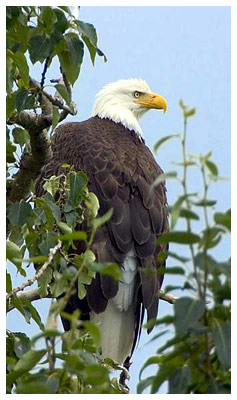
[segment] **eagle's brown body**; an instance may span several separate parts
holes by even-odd
[[[160,184],[151,191],[151,185],[155,179],[162,171],[148,148],[136,133],[127,129],[121,124],[117,124],[110,120],[93,117],[86,121],[78,123],[66,123],[57,128],[53,137],[53,158],[44,168],[36,186],[36,195],[42,195],[43,178],[62,173],[61,164],[67,163],[73,166],[76,171],[83,170],[89,178],[89,190],[95,193],[99,200],[100,205],[99,214],[102,215],[113,207],[113,215],[111,219],[97,234],[92,249],[96,256],[98,262],[117,262],[123,271],[126,257],[131,254],[136,263],[136,269],[127,273],[133,278],[132,290],[132,305],[128,304],[130,312],[134,315],[133,321],[132,350],[137,340],[145,309],[149,320],[156,317],[158,308],[158,294],[164,277],[159,272],[160,263],[158,259],[159,254],[162,249],[156,245],[156,239],[169,228],[166,207],[166,192],[164,184]],[[99,315],[106,310],[109,299],[115,298],[118,288],[118,282],[107,276],[98,274],[88,289],[87,297],[81,300],[75,294],[70,300],[66,309],[69,313],[79,307],[83,319],[89,319],[91,315]],[[63,325],[68,328],[66,320]]]

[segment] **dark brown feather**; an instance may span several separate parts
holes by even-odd
[[[164,182],[151,190],[151,185],[155,179],[162,171],[150,151],[134,131],[130,131],[122,125],[109,120],[93,117],[86,121],[78,123],[68,123],[60,125],[55,131],[52,144],[53,158],[44,168],[36,184],[36,196],[42,196],[44,179],[62,172],[61,164],[66,163],[73,165],[76,171],[82,170],[89,176],[89,189],[97,195],[100,203],[99,215],[102,215],[112,207],[114,211],[113,218],[96,235],[93,249],[99,262],[117,262],[121,267],[128,251],[134,248],[136,253],[140,272],[137,276],[137,285],[135,297],[137,305],[135,312],[136,323],[134,328],[135,332],[134,346],[140,331],[145,307],[149,320],[156,317],[158,306],[158,295],[163,279],[163,275],[159,274],[159,267],[163,265],[158,259],[158,254],[166,249],[156,246],[156,237],[168,230],[168,220],[166,208],[166,192]],[[84,319],[89,317],[90,310],[100,313],[106,309],[108,299],[116,295],[119,284],[109,277],[97,274],[89,288],[86,298],[80,301],[76,295],[70,299],[67,308],[71,313],[75,308],[79,308]]]

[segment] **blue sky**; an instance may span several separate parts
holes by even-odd
[[[182,128],[182,120],[178,102],[181,97],[187,105],[196,107],[197,113],[190,119],[188,129],[188,153],[204,154],[212,150],[213,160],[218,165],[221,176],[230,177],[230,7],[107,7],[83,6],[80,11],[80,19],[94,24],[99,38],[98,45],[108,58],[108,62],[104,63],[101,58],[97,58],[95,67],[92,67],[87,51],[79,78],[73,89],[73,97],[78,105],[78,116],[67,119],[77,121],[87,119],[90,115],[96,93],[105,84],[118,79],[136,77],[145,79],[153,91],[165,96],[168,104],[168,109],[166,114],[153,110],[146,114],[141,123],[146,144],[151,148],[161,136],[180,132]],[[162,343],[153,342],[148,345],[144,344],[152,338],[143,332],[139,346],[134,355],[130,383],[131,392],[135,393],[139,370],[146,359],[151,356]],[[166,143],[161,149],[157,160],[165,172],[173,170],[172,162],[180,160],[181,154],[177,141]],[[218,211],[227,209],[230,205],[230,186],[228,180],[214,184],[209,197],[218,200],[217,207]],[[9,314],[8,328],[16,331],[25,330],[30,336],[37,331],[33,322],[29,327],[15,311]],[[168,199],[171,205],[181,193],[178,185],[173,181],[168,181]],[[192,169],[189,176],[190,192],[200,189],[200,176]],[[229,255],[229,242],[225,240],[216,253],[222,260]],[[173,310],[170,305],[160,302],[159,317]],[[47,314],[48,300],[36,303],[41,313]],[[54,64],[48,75],[48,79],[58,77],[58,68]],[[34,78],[39,80],[42,69],[40,65],[34,67]],[[166,277],[165,284],[172,284],[176,278]],[[161,392],[165,393],[167,387],[163,387]],[[16,278],[15,285],[20,282]],[[151,368],[150,373],[155,373]]]

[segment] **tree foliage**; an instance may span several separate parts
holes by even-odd
[[[83,172],[76,172],[71,165],[63,164],[61,175],[50,177],[44,184],[45,194],[41,197],[35,197],[34,183],[42,167],[51,159],[50,132],[70,114],[76,115],[76,106],[72,100],[72,88],[78,77],[83,60],[84,48],[88,49],[93,65],[97,54],[106,60],[104,53],[97,47],[97,34],[93,25],[77,20],[70,7],[24,6],[9,6],[7,10],[7,171],[7,258],[26,282],[20,287],[13,287],[11,274],[7,271],[6,277],[7,297],[7,313],[14,308],[24,317],[27,324],[34,319],[40,332],[32,338],[21,332],[7,332],[7,393],[27,394],[31,393],[54,394],[101,393],[116,394],[127,392],[115,378],[111,378],[110,370],[122,368],[109,359],[102,360],[100,354],[100,334],[97,326],[88,321],[79,321],[79,312],[69,315],[62,310],[76,286],[81,300],[86,294],[86,288],[97,271],[120,279],[120,271],[115,263],[97,263],[91,248],[96,230],[112,216],[112,209],[102,217],[97,216],[99,204],[95,195],[88,190],[88,178]],[[163,144],[174,139],[180,141],[183,157],[176,169],[158,178],[153,185],[172,178],[181,182],[182,192],[170,209],[171,231],[158,240],[170,243],[170,251],[161,255],[164,260],[167,256],[176,262],[167,268],[167,274],[178,274],[183,280],[183,286],[166,286],[163,296],[175,300],[171,295],[173,290],[181,288],[184,294],[174,303],[174,314],[152,322],[159,330],[156,339],[159,347],[159,337],[169,331],[175,334],[157,349],[157,354],[147,360],[141,369],[137,392],[141,393],[148,387],[151,393],[157,393],[162,383],[168,381],[168,393],[230,393],[230,260],[216,260],[213,251],[230,231],[230,210],[210,214],[216,201],[208,197],[209,186],[220,178],[218,168],[211,158],[211,154],[187,157],[186,150],[187,120],[195,114],[195,109],[189,109],[181,102],[185,131],[179,135],[169,135],[160,139],[153,150],[158,151]],[[203,181],[203,194],[188,192],[188,169],[196,166],[200,171]],[[50,83],[56,92],[54,96],[46,91],[47,71],[56,58],[63,78]],[[52,300],[47,321],[43,322],[33,300],[46,297],[61,298],[56,302]],[[69,320],[71,328],[68,332],[61,332],[56,324],[58,314]],[[42,82],[37,82],[30,74],[32,66],[35,62],[42,65]],[[157,374],[143,379],[145,369],[152,364],[157,366]],[[33,263],[36,268],[36,275],[29,280],[26,266]],[[85,232],[76,229],[87,216],[89,229]],[[83,250],[81,255],[74,254],[75,247],[79,242]],[[183,245],[181,250],[175,253],[172,249],[172,243]],[[37,280],[38,289],[24,291]],[[193,227],[197,221],[202,225],[198,233]],[[190,257],[182,250],[186,247],[190,252]],[[181,228],[176,228],[182,220]]]
[[[230,393],[230,263],[230,259],[220,261],[214,257],[216,247],[220,245],[225,236],[230,234],[231,226],[231,213],[229,208],[226,212],[212,211],[217,202],[213,199],[209,199],[208,192],[211,185],[222,179],[219,175],[218,168],[211,158],[211,152],[205,155],[187,155],[186,144],[188,119],[195,114],[195,108],[188,109],[181,100],[180,105],[183,117],[184,127],[182,134],[165,136],[155,144],[154,151],[158,150],[162,144],[171,139],[177,139],[181,145],[182,161],[176,164],[178,171],[164,174],[166,179],[171,178],[177,179],[181,186],[181,194],[170,208],[170,231],[158,239],[158,243],[170,243],[170,252],[163,254],[163,258],[169,256],[171,260],[178,261],[179,271],[183,278],[179,285],[174,286],[168,285],[164,290],[166,294],[178,289],[185,293],[174,304],[174,315],[164,317],[153,322],[159,329],[157,355],[147,359],[140,372],[140,381],[136,387],[139,394],[149,387],[150,393],[157,393],[164,382],[168,382],[168,394],[186,394],[190,393],[199,394],[221,394]],[[202,193],[190,193],[188,176],[189,168],[195,168],[199,169],[203,189]],[[143,372],[151,364],[157,365],[157,371],[155,375],[143,378]],[[159,341],[160,335],[169,333],[173,335],[159,348]],[[176,244],[177,253],[172,252],[172,244]],[[184,230],[176,230],[178,222]],[[154,184],[159,184],[163,177],[159,177]],[[195,230],[198,225],[199,231]]]

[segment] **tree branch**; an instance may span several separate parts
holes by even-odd
[[[34,301],[38,300],[42,298],[52,298],[52,297],[49,293],[47,296],[41,297],[40,293],[39,288],[36,288],[31,290],[23,291],[24,289],[25,288],[19,290],[21,290],[22,291],[18,291],[17,296],[20,299],[25,299],[31,301],[31,302]],[[170,294],[164,294],[161,290],[160,293],[159,298],[162,300],[167,302],[173,305],[178,298],[178,297],[173,296]],[[12,305],[10,305],[8,309],[8,312],[13,310],[15,307]],[[15,290],[16,290],[15,288],[12,292]]]
[[[31,78],[30,81],[30,91],[33,93],[38,94],[39,101],[42,111],[40,115],[35,114],[24,110],[9,119],[8,123],[20,125],[29,132],[31,152],[24,152],[21,158],[19,170],[15,175],[8,194],[8,201],[12,202],[16,202],[26,198],[30,194],[31,188],[31,182],[35,180],[38,177],[43,166],[47,164],[52,159],[51,142],[47,130],[52,125],[53,119],[53,106],[55,106],[62,110],[59,120],[59,123],[66,118],[68,114],[75,115],[76,111],[75,105],[73,103],[71,108],[61,102],[58,98],[51,95],[41,88],[41,86],[38,82]]]
[[[14,289],[6,296],[6,300],[8,300],[13,296],[22,291],[27,287],[32,285],[35,281],[39,279],[47,268],[52,262],[56,254],[60,249],[62,245],[62,243],[59,239],[57,245],[53,248],[50,249],[49,255],[47,260],[43,265],[38,271],[33,278],[29,279],[28,281],[24,283],[20,286]],[[26,295],[30,301],[36,300],[41,297],[38,297],[38,293],[34,290],[30,291],[31,295],[29,293]],[[23,293],[18,295],[19,297],[24,298]],[[31,297],[29,296],[33,296],[31,300]],[[23,292],[26,293],[28,292]]]
[[[178,299],[179,298],[174,296],[170,294],[167,294],[166,292],[166,294],[162,291],[160,291],[159,294],[159,299],[160,299],[167,302],[171,304],[174,304]]]

